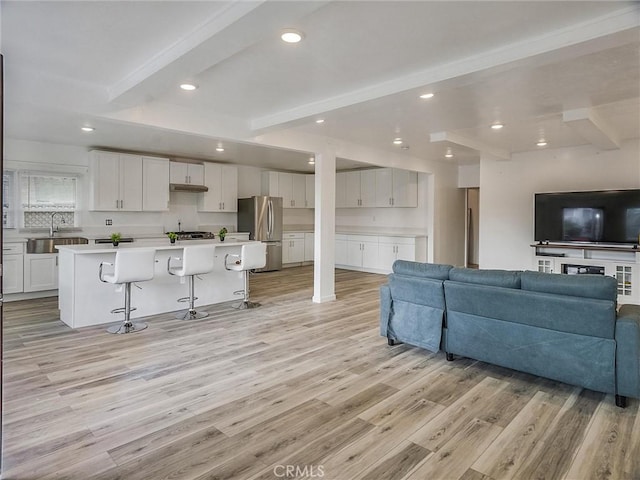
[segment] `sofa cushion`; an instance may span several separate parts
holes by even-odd
[[[449,279],[459,282],[507,288],[511,288],[520,289],[520,276],[522,272],[518,271],[496,270],[483,270],[463,268],[453,268],[449,273]]]
[[[400,260],[396,260],[394,263],[392,268],[394,273],[399,274],[432,279],[445,280],[449,278],[449,272],[454,266],[443,264],[436,264],[416,262]]]
[[[616,314],[615,302],[564,295],[556,295],[547,293],[455,282],[450,280],[444,282],[448,317],[454,311],[485,318],[492,318],[503,321],[529,325],[553,331],[559,331],[582,335],[612,339],[614,335]]]
[[[445,310],[445,303],[443,281],[429,278],[418,278],[405,275],[391,274],[388,278],[388,283],[393,301],[401,301],[410,302],[419,305],[423,305]]]
[[[524,271],[521,276],[521,288],[524,290],[587,298],[616,301],[617,297],[617,281],[612,277],[601,275],[562,275],[530,271]]]

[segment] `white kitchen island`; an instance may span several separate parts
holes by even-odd
[[[176,302],[178,298],[188,296],[189,287],[187,281],[180,283],[180,278],[167,273],[167,264],[169,257],[181,257],[183,248],[193,244],[212,243],[216,245],[214,270],[210,273],[198,276],[195,284],[196,306],[219,303],[241,299],[232,292],[244,289],[242,272],[227,271],[224,267],[225,254],[239,254],[242,246],[245,242],[224,242],[208,240],[191,240],[170,244],[166,240],[140,246],[134,244],[122,244],[116,248],[111,245],[61,245],[57,247],[59,252],[59,307],[61,320],[72,328],[118,322],[123,320],[122,314],[111,314],[110,310],[124,306],[124,295],[122,287],[101,282],[98,276],[100,262],[114,263],[117,249],[156,248],[156,266],[153,280],[139,283],[140,289],[132,288],[132,307],[138,308],[131,313],[131,319],[186,309],[188,304]],[[180,263],[174,260],[172,266]]]

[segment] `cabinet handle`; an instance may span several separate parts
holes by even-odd
[[[121,202],[121,209],[125,208],[124,207],[124,205],[123,207],[124,203],[122,199],[120,202]]]
[[[392,200],[391,198],[392,202],[392,205],[395,205],[395,200],[392,196]]]
[[[116,209],[120,208],[119,207],[119,200],[116,200]]]

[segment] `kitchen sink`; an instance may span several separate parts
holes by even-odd
[[[31,238],[27,240],[27,244],[26,253],[31,254],[43,254],[58,253],[58,250],[54,247],[57,245],[67,245],[88,244],[88,239],[83,237],[45,237],[43,238]]]

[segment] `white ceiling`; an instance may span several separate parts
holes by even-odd
[[[1,49],[5,59],[5,136],[11,138],[157,153],[171,156],[217,160],[288,170],[310,171],[309,152],[271,148],[250,143],[258,135],[284,130],[329,137],[403,155],[462,164],[478,162],[481,152],[507,157],[512,153],[536,149],[535,142],[545,137],[549,148],[595,144],[602,148],[615,148],[623,140],[640,137],[640,3],[616,1],[464,2],[249,1],[31,2],[1,1]],[[306,36],[299,45],[286,45],[278,37],[283,28],[298,28]],[[183,92],[176,87],[186,79],[200,86],[195,92]],[[339,159],[338,168],[353,168],[366,159]],[[78,128],[90,123],[97,131],[84,135]],[[430,100],[420,100],[417,95],[429,91],[436,95]],[[392,144],[393,137],[402,137],[406,150]],[[495,132],[488,127],[499,120],[506,126]],[[227,149],[220,155],[214,150],[220,142]],[[448,148],[455,158],[443,158]]]

